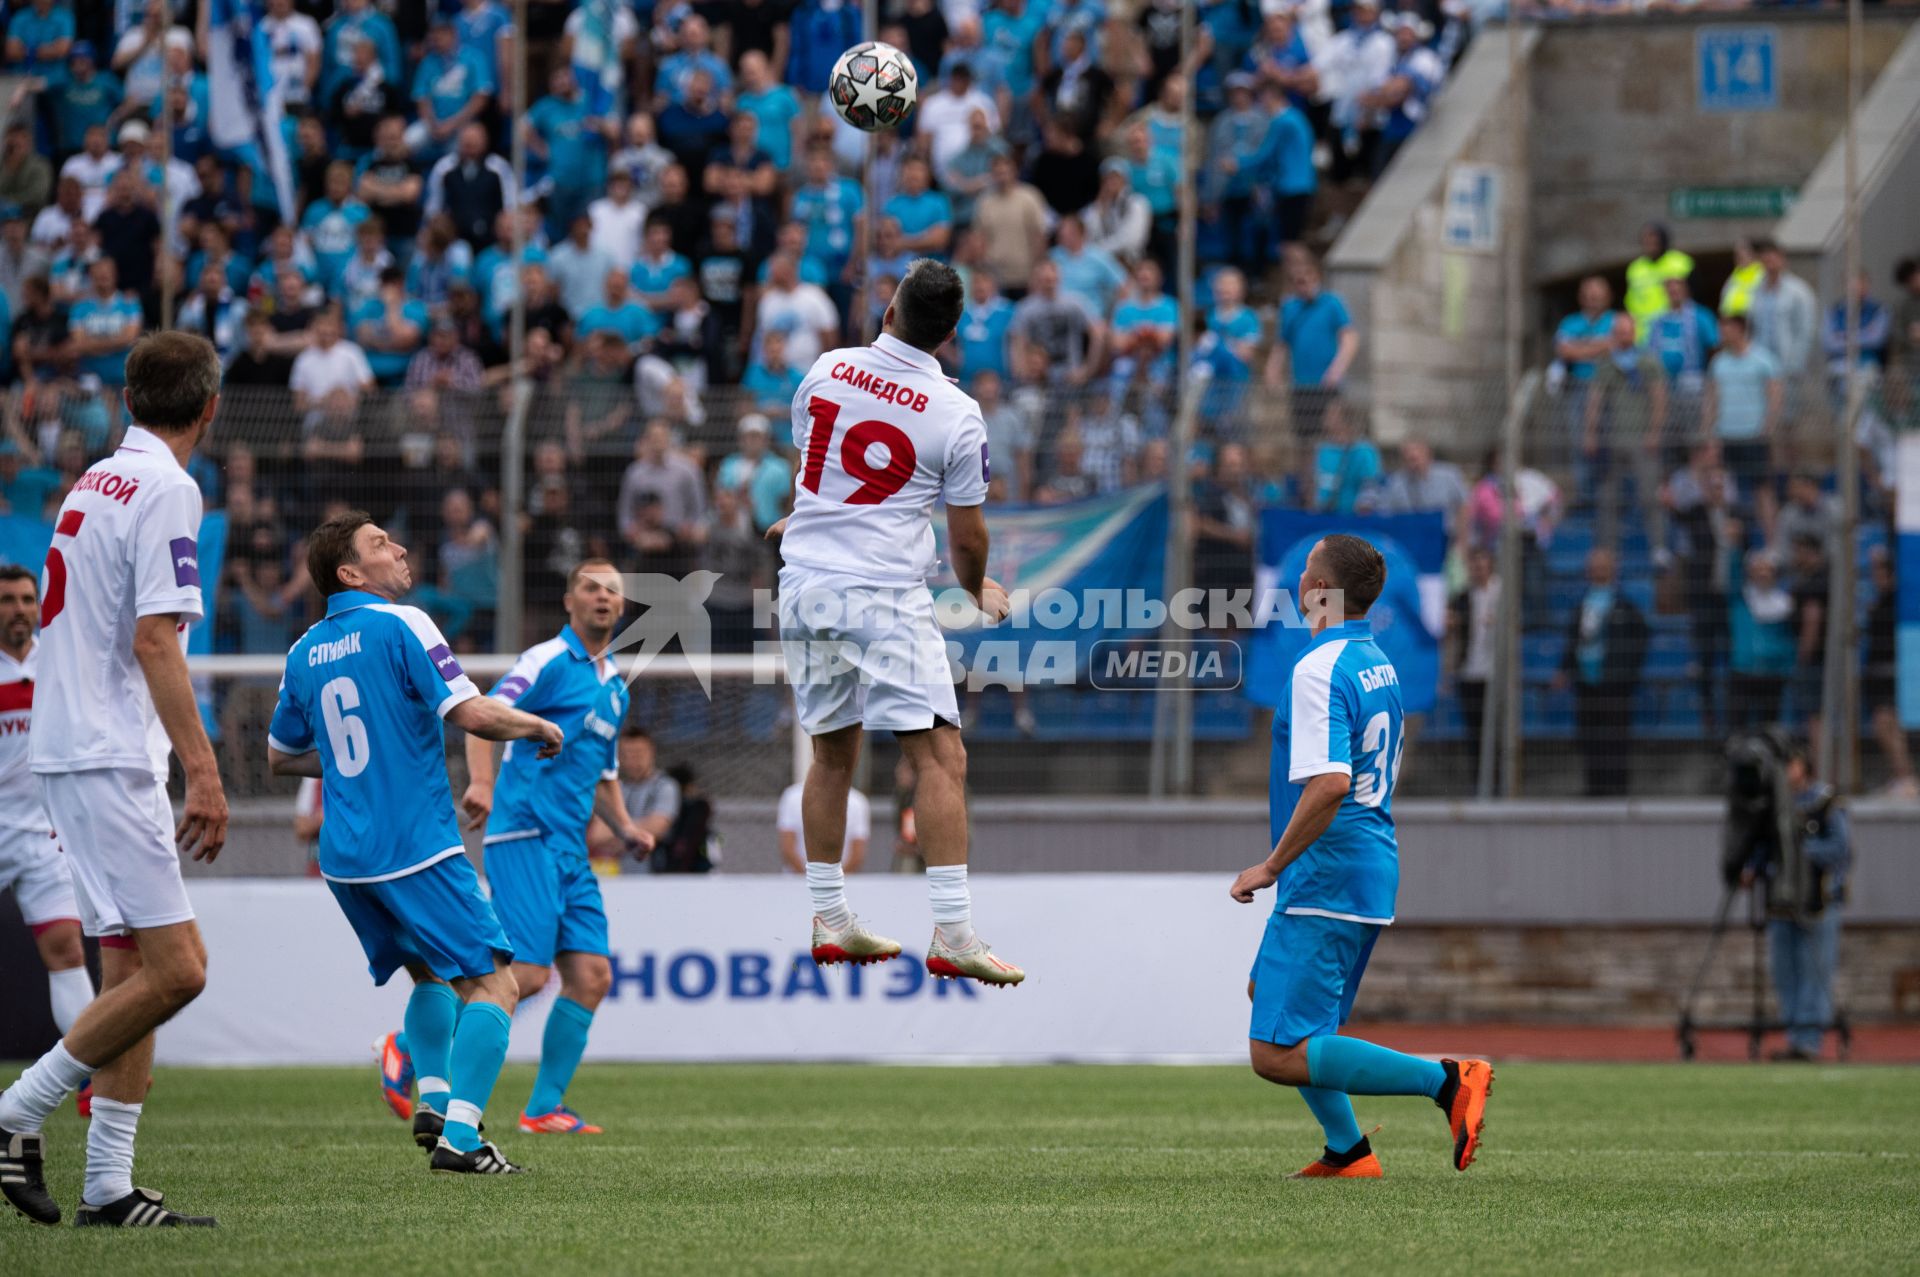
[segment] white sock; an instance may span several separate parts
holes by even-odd
[[[82,1201],[95,1207],[107,1205],[133,1192],[132,1174],[135,1137],[142,1106],[95,1096],[87,1138],[87,1152]]]
[[[964,948],[973,942],[974,932],[971,923],[971,906],[967,865],[931,866],[925,871],[933,919],[945,943],[956,949]]]
[[[95,996],[91,977],[83,966],[49,973],[49,981],[53,1018],[62,1034],[68,1032],[77,1018]]]
[[[78,1061],[66,1050],[63,1039],[18,1077],[0,1096],[0,1127],[14,1133],[39,1133],[46,1118],[68,1095],[83,1085],[93,1073],[93,1068]]]
[[[814,913],[830,927],[837,931],[846,928],[854,918],[846,898],[842,865],[835,863],[820,863],[808,861],[806,865],[806,880],[812,899]]]

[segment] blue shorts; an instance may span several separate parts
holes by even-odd
[[[496,958],[511,962],[514,952],[490,904],[481,891],[477,875],[465,854],[459,853],[405,876],[373,883],[329,882],[330,888],[360,940],[376,985],[384,985],[396,970],[410,963],[421,963],[443,980],[478,977],[494,972]]]
[[[557,952],[575,952],[607,956],[609,952],[608,926],[599,882],[579,839],[553,834],[489,843],[483,852],[494,909],[512,943],[516,961],[551,967]]]
[[[1313,915],[1289,914],[1276,910],[1271,916],[1251,974],[1253,993],[1250,1038],[1287,1047],[1315,1036],[1334,1034],[1349,1018],[1359,986],[1381,926]]]

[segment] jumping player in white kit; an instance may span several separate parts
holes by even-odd
[[[1025,979],[1023,970],[992,955],[971,926],[965,772],[956,697],[927,579],[937,566],[931,508],[944,499],[953,572],[990,622],[1006,617],[1006,592],[984,575],[989,539],[983,512],[990,466],[981,409],[945,375],[933,353],[952,337],[963,312],[964,291],[957,273],[942,263],[920,258],[906,270],[873,346],[828,351],[812,365],[793,401],[793,436],[803,456],[792,513],[781,523],[780,630],[801,724],[812,739],[813,754],[802,795],[807,880],[813,903],[812,955],[819,964],[885,961],[900,955],[901,945],[864,928],[847,906],[841,862],[849,791],[864,729],[893,731],[916,774],[915,811],[935,927],[925,963],[930,974],[1008,987]]]
[[[65,1095],[92,1078],[95,1092],[78,1224],[135,1227],[213,1224],[166,1209],[158,1192],[132,1185],[134,1139],[153,1056],[153,1031],[194,999],[205,985],[206,955],[182,881],[179,857],[213,860],[224,844],[229,816],[213,750],[203,729],[185,658],[188,626],[203,616],[198,550],[202,497],[184,465],[211,428],[218,404],[222,364],[209,341],[180,331],[142,336],[127,356],[125,403],[132,420],[119,449],[80,477],[61,506],[44,574],[30,763],[71,868],[84,929],[102,941],[102,990],[62,1039],[0,1094],[0,1194],[36,1222],[56,1223],[61,1211],[44,1184],[42,1123]],[[187,776],[183,816],[176,826],[166,787],[170,746]]]
[[[28,756],[34,682],[37,670],[35,629],[39,611],[36,574],[18,565],[0,566],[0,891],[11,889],[49,975],[51,1009],[56,1026],[64,1034],[91,1000],[95,991],[84,963],[80,914],[65,856],[56,842]]]

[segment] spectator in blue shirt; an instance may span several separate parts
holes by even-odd
[[[7,66],[21,73],[42,78],[49,89],[58,89],[67,79],[67,61],[76,31],[74,12],[70,4],[56,4],[51,0],[34,0],[29,8],[16,11],[8,24],[5,49]]]
[[[1262,184],[1271,192],[1272,228],[1280,248],[1301,242],[1308,228],[1317,191],[1318,177],[1313,158],[1315,140],[1312,126],[1306,115],[1277,84],[1267,84],[1262,90],[1262,102],[1269,116],[1259,164]],[[1262,244],[1263,259],[1276,245]]]
[[[943,256],[950,246],[953,229],[952,207],[946,195],[931,189],[932,176],[929,164],[924,159],[910,158],[901,167],[900,191],[883,205],[883,213],[900,224],[903,249],[917,256]]]
[[[551,239],[561,238],[574,217],[585,210],[604,188],[610,130],[609,122],[592,114],[570,65],[557,66],[550,75],[550,94],[531,107],[523,125],[529,152],[544,162],[550,188],[547,198],[547,233]]]
[[[1304,112],[1312,106],[1319,87],[1318,74],[1313,67],[1311,54],[1299,32],[1292,12],[1284,9],[1267,14],[1259,37],[1248,51],[1242,63],[1242,69],[1256,76],[1263,86],[1276,85],[1298,109]]]
[[[779,330],[771,330],[761,335],[759,356],[749,364],[741,382],[755,411],[767,413],[776,421],[789,420],[792,402],[801,384],[803,373],[787,361],[787,334]],[[780,432],[782,447],[791,445],[790,427]]]
[[[739,450],[722,460],[715,478],[716,487],[739,492],[749,503],[756,529],[763,533],[787,514],[794,488],[793,470],[785,458],[770,448],[770,421],[767,415],[755,412],[741,416],[737,428]]]
[[[1083,303],[1090,314],[1102,318],[1112,313],[1116,299],[1128,280],[1127,272],[1115,258],[1104,249],[1088,244],[1082,218],[1075,213],[1062,218],[1056,230],[1056,245],[1048,254],[1059,267],[1061,292]]]
[[[471,53],[486,70],[490,84],[494,90],[505,81],[506,66],[502,59],[512,50],[515,33],[510,8],[496,0],[461,0],[459,11],[452,19],[460,48]],[[445,10],[445,2],[441,0],[440,9]]]
[[[1026,0],[999,0],[981,19],[985,58],[994,65],[1016,105],[1026,99],[1034,85],[1036,41],[1043,35],[1046,25],[1045,6],[1032,5]]]
[[[697,71],[705,71],[710,78],[713,90],[721,96],[731,91],[733,84],[732,75],[725,61],[712,52],[710,30],[706,21],[697,14],[689,14],[680,21],[677,35],[678,49],[661,60],[656,77],[656,111],[670,104],[685,105],[692,75]]]
[[[667,304],[667,292],[674,280],[689,277],[693,267],[686,257],[674,251],[671,245],[671,226],[665,219],[656,217],[649,220],[644,231],[641,251],[631,268],[630,283],[639,303],[655,310],[664,310]]]
[[[1609,352],[1612,329],[1611,287],[1603,277],[1595,275],[1582,279],[1579,289],[1579,310],[1563,319],[1555,334],[1555,355],[1565,365],[1568,378],[1576,384],[1585,384],[1593,375],[1598,361]]]
[[[353,303],[345,315],[352,341],[361,347],[378,384],[387,388],[402,385],[411,358],[424,346],[430,319],[426,303],[407,298],[403,272],[397,267],[389,267],[381,275],[377,292]]]
[[[1695,438],[1704,390],[1707,361],[1720,341],[1719,325],[1712,312],[1691,299],[1686,276],[1670,275],[1664,282],[1668,309],[1649,320],[1646,335],[1647,348],[1661,363],[1669,389],[1667,422],[1669,438],[1687,442]]]
[[[1392,30],[1395,43],[1395,59],[1384,84],[1360,96],[1360,105],[1387,115],[1381,130],[1381,143],[1375,152],[1371,176],[1377,179],[1382,174],[1393,156],[1426,118],[1431,98],[1438,92],[1445,76],[1445,66],[1436,52],[1426,43],[1432,33],[1431,27],[1415,13],[1405,12],[1390,16],[1384,24]]]
[[[825,92],[830,81],[832,68],[840,53],[862,40],[862,17],[860,5],[849,0],[802,0],[793,13],[789,24],[790,48],[784,80],[799,92],[816,96]]]
[[[1255,192],[1261,176],[1260,167],[1271,119],[1255,106],[1255,78],[1249,73],[1236,71],[1226,78],[1227,108],[1215,117],[1208,130],[1208,163],[1204,193],[1220,222],[1220,231],[1230,262],[1246,270],[1257,269],[1263,257],[1259,223],[1255,215]]]
[[[341,83],[350,77],[355,39],[363,38],[372,42],[387,83],[399,86],[406,83],[399,39],[392,19],[375,7],[371,0],[342,0],[333,17],[326,25],[319,102],[331,103]]]
[[[496,86],[488,66],[476,54],[460,46],[453,25],[443,19],[435,22],[429,34],[428,50],[419,63],[410,89],[419,119],[409,140],[415,153],[429,160],[450,150],[461,128],[483,112]]]
[[[1290,374],[1292,418],[1295,430],[1305,442],[1317,440],[1360,347],[1359,334],[1341,297],[1323,288],[1319,263],[1305,252],[1290,254],[1288,268],[1289,295],[1280,306],[1275,342],[1267,371],[1268,384],[1279,387],[1283,349]]]
[[[357,226],[371,215],[367,206],[352,194],[353,166],[343,159],[327,165],[323,197],[310,203],[300,223],[315,258],[318,278],[330,296],[342,296],[342,273],[355,251]]]
[[[1211,288],[1214,303],[1206,315],[1206,331],[1218,334],[1233,357],[1243,365],[1248,376],[1255,364],[1262,333],[1262,324],[1257,312],[1245,305],[1246,281],[1243,273],[1232,267],[1222,267],[1213,273]]]
[[[991,372],[1003,381],[1010,378],[1008,334],[1013,312],[1013,305],[1002,297],[992,273],[981,268],[972,272],[969,298],[956,333],[960,380],[969,385],[981,372]]]
[[[1148,251],[1166,267],[1174,251],[1180,178],[1178,164],[1153,149],[1148,125],[1143,121],[1137,121],[1129,127],[1125,139],[1125,159],[1131,190],[1145,197],[1153,220]],[[1170,77],[1168,84],[1180,83],[1177,79]]]
[[[790,86],[774,82],[766,54],[751,49],[740,57],[739,88],[735,96],[735,109],[750,114],[759,124],[758,143],[782,175],[793,167],[798,139],[801,135],[804,115],[799,98]]]
[[[112,258],[102,256],[89,267],[90,291],[74,302],[67,317],[73,338],[72,350],[83,373],[93,373],[105,386],[114,387],[125,385],[124,368],[126,354],[139,335],[144,322],[142,307],[132,294],[118,291],[118,268]]]
[[[578,320],[576,335],[580,339],[602,330],[613,331],[619,335],[632,353],[638,353],[639,344],[660,329],[661,323],[655,312],[630,296],[628,275],[616,268],[607,272],[603,303],[588,309]]]
[[[87,128],[108,124],[122,100],[123,92],[119,77],[97,68],[93,46],[84,40],[72,43],[68,64],[69,73],[66,83],[52,92],[55,151],[61,154],[78,151],[82,146]]]
[[[717,149],[723,147],[730,121],[713,88],[712,78],[704,69],[696,69],[688,76],[685,100],[671,104],[659,114],[657,127],[660,141],[692,178],[704,173],[708,160]]]
[[[1315,450],[1313,494],[1315,510],[1345,515],[1354,513],[1362,497],[1380,477],[1382,469],[1378,451],[1370,441],[1358,437],[1344,405],[1336,404],[1325,416],[1326,439]]]
[[[795,190],[790,207],[790,216],[808,227],[807,253],[819,260],[836,280],[844,272],[856,243],[866,195],[858,183],[836,172],[832,150],[822,144],[811,149],[806,158],[806,182]]]
[[[1149,258],[1136,265],[1132,274],[1133,294],[1116,305],[1111,324],[1113,352],[1112,375],[1116,394],[1136,378],[1143,378],[1158,390],[1170,381],[1179,320],[1177,305],[1163,290],[1163,278],[1159,265]]]

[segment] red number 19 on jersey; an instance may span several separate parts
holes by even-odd
[[[868,420],[856,423],[845,432],[840,451],[840,467],[861,485],[842,500],[845,505],[876,505],[900,491],[913,475],[918,458],[911,438],[902,430],[886,421]],[[808,409],[813,424],[809,436],[801,484],[818,495],[841,405],[813,396]],[[868,449],[877,442],[887,450],[887,464],[877,468],[868,463]]]

